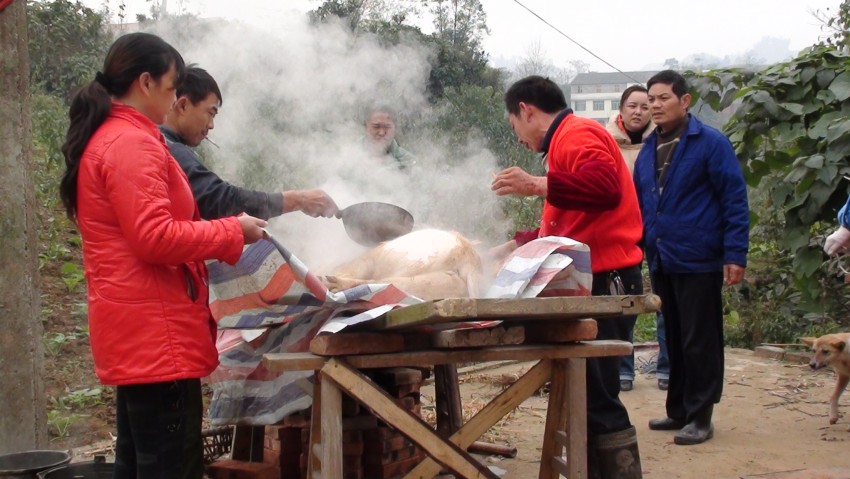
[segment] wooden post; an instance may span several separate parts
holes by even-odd
[[[455,364],[442,364],[434,366],[437,431],[440,436],[444,438],[448,438],[458,430],[462,425],[463,420],[462,415],[462,407],[459,389],[457,369]]]

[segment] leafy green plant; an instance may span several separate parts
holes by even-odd
[[[61,438],[68,437],[71,425],[79,419],[80,415],[73,413],[66,413],[59,410],[53,409],[48,411],[48,429],[49,433],[57,438]]]
[[[638,316],[634,329],[633,343],[652,342],[656,341],[656,313],[646,313]]]
[[[67,408],[73,410],[77,411],[101,405],[104,403],[103,396],[103,389],[99,387],[93,387],[73,391],[60,398],[60,403]]]
[[[85,282],[85,275],[82,267],[75,263],[67,262],[62,265],[61,272],[62,280],[70,293],[76,292],[79,285]]]
[[[65,334],[66,333],[57,332],[50,336],[44,341],[45,345],[45,350],[48,355],[53,356],[57,355],[59,353],[63,346],[77,339],[77,335],[73,333]]]

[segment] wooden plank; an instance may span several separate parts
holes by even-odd
[[[595,339],[598,333],[598,326],[596,321],[592,319],[579,319],[577,320],[563,320],[528,323],[525,324],[525,335],[527,344],[540,343],[566,343],[580,341],[590,341]]]
[[[334,382],[329,380],[328,376],[323,372],[319,375],[321,382],[321,475],[322,479],[342,479],[343,475],[342,423],[342,395],[340,390]]]
[[[586,363],[586,359],[575,358],[566,361],[565,367],[568,387],[565,396],[565,411],[567,411],[566,426],[566,432],[568,444],[566,450],[567,458],[568,478],[587,477],[587,418]],[[565,361],[557,361],[556,363],[564,363]]]
[[[422,303],[390,311],[383,316],[357,326],[359,328],[374,330],[402,330],[427,325],[456,322],[489,320],[522,321],[558,319],[577,319],[593,317],[597,318],[660,311],[660,298],[652,293],[645,295],[552,297],[544,298],[506,299],[453,298]]]
[[[309,349],[311,353],[322,356],[396,352],[405,350],[404,336],[398,334],[376,333],[344,333],[322,334],[315,337],[310,341]]]
[[[451,443],[441,440],[427,424],[398,407],[389,396],[361,374],[340,360],[333,359],[322,368],[322,372],[334,381],[347,393],[369,407],[377,416],[402,433],[442,464],[466,478],[475,478],[498,479],[498,476],[479,463],[464,450]]]
[[[597,340],[593,341],[558,345],[524,345],[458,350],[431,350],[356,356],[345,356],[346,362],[357,368],[370,368],[404,366],[415,367],[424,367],[436,364],[449,364],[506,360],[530,361],[545,359],[561,359],[566,358],[618,356],[629,355],[632,350],[632,343],[612,340]],[[263,355],[264,366],[270,371],[276,372],[321,369],[330,358],[314,355],[310,353],[271,353]]]
[[[486,328],[475,328],[459,329],[440,331],[431,334],[431,347],[444,349],[490,346],[521,344],[525,341],[525,329],[521,326],[497,326]]]
[[[482,435],[507,414],[512,411],[533,394],[549,379],[552,373],[552,361],[545,360],[539,362],[509,387],[493,399],[455,433],[448,440],[462,448],[467,448]],[[404,477],[404,479],[425,478],[431,478],[440,472],[441,467],[432,458],[427,458]]]
[[[562,456],[562,448],[557,444],[556,432],[564,429],[567,415],[572,415],[574,411],[566,411],[566,397],[568,388],[586,387],[584,383],[578,384],[577,378],[567,377],[566,361],[554,361],[552,369],[548,405],[544,431],[539,473],[539,479],[558,479],[560,473],[554,468],[553,458]],[[585,416],[587,411],[579,411],[578,414]],[[566,476],[571,479],[578,476]],[[572,383],[570,379],[576,379]]]

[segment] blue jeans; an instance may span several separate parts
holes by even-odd
[[[668,350],[666,340],[664,320],[663,316],[660,312],[656,314],[656,338],[659,345],[659,352],[657,360],[656,375],[656,379],[669,379],[670,369]],[[633,381],[635,376],[634,367],[634,354],[627,356],[623,356],[620,362],[619,371],[619,379]],[[633,342],[633,330],[631,330],[628,341]]]

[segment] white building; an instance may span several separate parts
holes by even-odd
[[[619,103],[622,92],[629,86],[636,84],[644,85],[658,71],[632,71],[634,72],[579,73],[570,83],[570,102],[569,106],[577,116],[594,119],[605,126],[611,116],[619,110]]]

